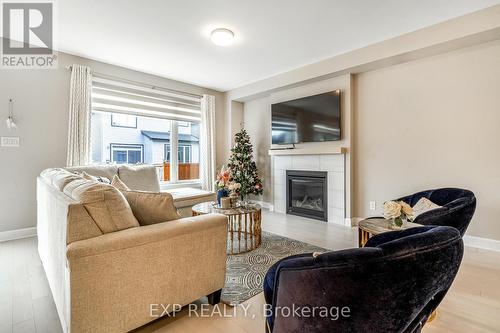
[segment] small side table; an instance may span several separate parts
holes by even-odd
[[[192,215],[194,216],[213,213],[223,214],[227,216],[228,220],[228,254],[238,254],[254,250],[261,245],[261,224],[262,218],[260,206],[255,204],[239,207],[225,209],[219,208],[215,202],[203,202],[192,207]]]
[[[415,223],[409,222],[405,222],[400,229],[392,229],[390,221],[383,218],[371,218],[360,221],[358,225],[358,237],[359,247],[363,247],[371,236],[387,232],[398,230],[402,230],[421,226],[423,225]]]

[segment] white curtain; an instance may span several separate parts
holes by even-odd
[[[200,176],[202,183],[202,189],[209,191],[214,191],[215,189],[214,182],[215,184],[216,166],[216,149],[215,126],[215,97],[211,95],[203,95],[201,102],[201,115],[202,123],[201,121],[200,159],[201,157],[200,163],[201,165]]]
[[[90,150],[90,127],[91,105],[92,72],[89,67],[77,65],[72,65],[71,71],[70,88],[69,119],[68,143],[67,166],[84,165],[89,164]]]

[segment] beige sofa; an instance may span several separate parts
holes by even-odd
[[[153,191],[163,191],[172,194],[174,200],[174,204],[178,210],[179,214],[183,217],[188,217],[192,215],[192,206],[202,202],[214,201],[216,198],[216,193],[194,188],[174,188],[165,190],[161,190],[159,181],[156,172],[156,168],[152,166],[134,166],[114,165],[110,164],[108,165],[95,165],[71,167],[64,168],[72,172],[86,172],[91,175],[105,177],[111,180],[115,174],[120,176],[129,187],[136,190]]]
[[[105,188],[99,192],[105,200],[118,191],[109,185],[103,185],[91,180],[87,180],[61,169],[51,169],[43,172],[37,179],[38,248],[64,331],[69,332],[125,332],[139,327],[155,319],[151,314],[151,306],[180,304],[185,305],[206,295],[210,295],[209,301],[216,302],[224,283],[226,264],[226,217],[216,214],[185,218],[140,227],[137,222],[127,222],[123,219],[117,220],[113,215],[106,224],[118,230],[103,230],[94,216],[97,208],[75,199],[80,197],[77,188],[86,187]],[[121,203],[117,206],[115,201],[110,201],[104,210],[97,211],[100,219],[110,214],[114,214],[113,207],[117,209],[117,217],[132,211]]]

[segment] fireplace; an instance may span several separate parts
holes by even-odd
[[[286,183],[287,213],[324,221],[328,221],[328,211],[327,213],[328,203],[327,172],[286,170]]]

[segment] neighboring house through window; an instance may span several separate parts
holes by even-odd
[[[143,163],[143,145],[119,144],[110,144],[111,156],[111,161],[120,164],[130,164]]]
[[[191,146],[189,145],[179,145],[178,148],[178,163],[191,163],[192,159],[191,152]],[[164,145],[165,153],[165,160],[167,163],[170,162],[170,145],[166,144]]]
[[[125,114],[121,114],[113,113],[111,116],[111,125],[114,127],[136,128],[137,128],[137,117],[132,115]]]
[[[167,182],[174,183],[181,181],[194,181],[199,182],[200,155],[201,96],[139,84],[133,82],[94,77],[92,85],[91,142],[92,163],[136,164],[140,163],[153,165],[157,168],[160,180]],[[178,153],[172,157],[170,151]]]

